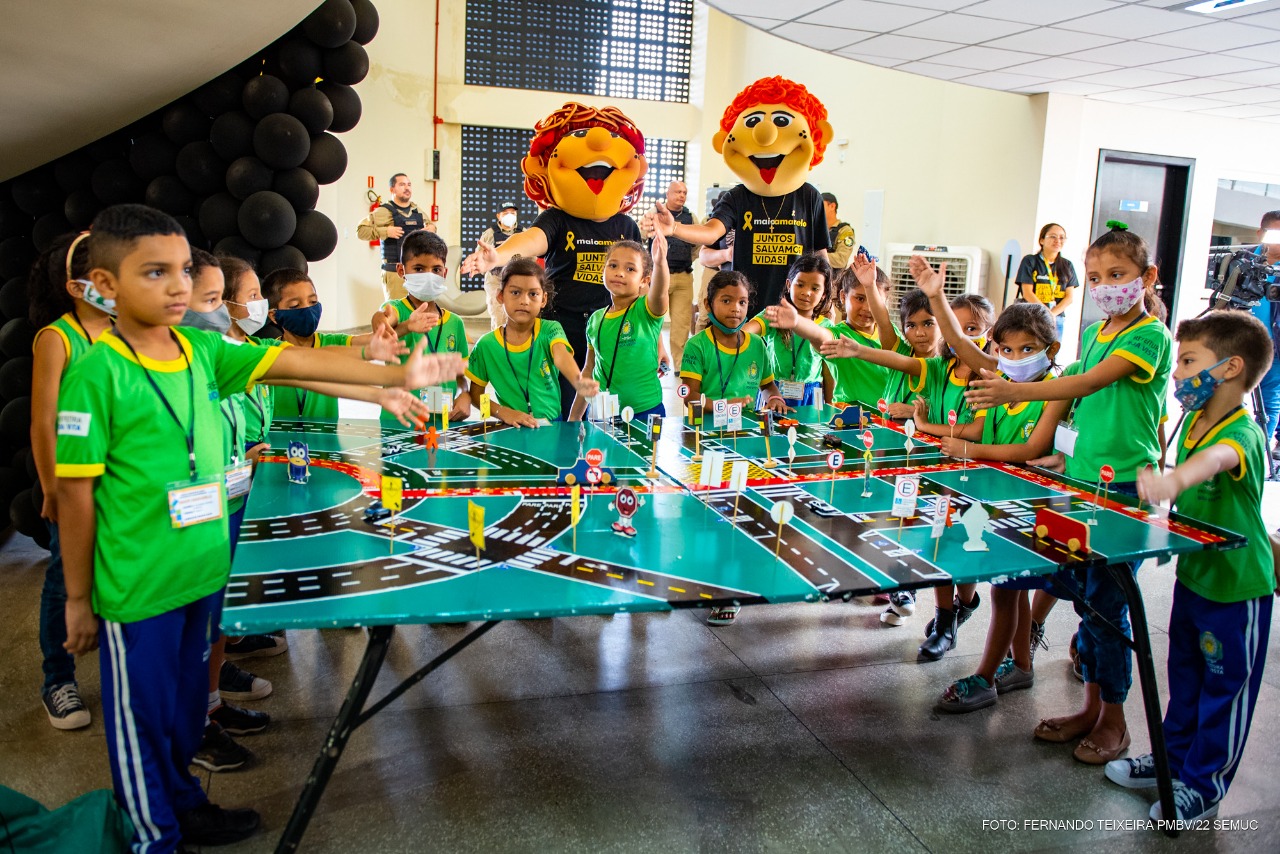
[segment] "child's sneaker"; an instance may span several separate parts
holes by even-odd
[[[737,615],[740,610],[740,606],[711,607],[707,622],[708,625],[719,626],[725,626],[733,624]]]
[[[1173,792],[1175,807],[1177,814],[1174,818],[1185,823],[1214,817],[1219,811],[1219,802],[1206,803],[1200,792],[1176,779],[1173,782]],[[1164,819],[1161,805],[1158,801],[1151,806],[1149,815],[1152,820],[1159,821]]]
[[[1036,622],[1032,620],[1030,626],[1030,656],[1032,668],[1034,670],[1034,658],[1036,654],[1037,648],[1048,649],[1048,644],[1045,638],[1045,624]]]
[[[261,732],[270,724],[271,718],[268,713],[254,710],[248,710],[223,701],[218,707],[209,713],[209,719],[220,726],[227,732],[233,735],[246,735]]]
[[[244,701],[261,699],[271,694],[273,689],[270,682],[240,668],[229,661],[223,661],[219,677],[219,692],[224,699]]]
[[[997,701],[997,690],[988,683],[984,677],[975,674],[953,682],[943,693],[934,707],[936,711],[944,713],[965,713],[991,706]]]
[[[228,638],[225,647],[225,656],[226,660],[234,661],[254,657],[269,657],[281,654],[288,650],[288,644],[286,638],[265,634],[252,634],[237,638]]]
[[[72,730],[89,726],[91,722],[91,714],[84,704],[78,692],[78,686],[74,681],[52,687],[43,693],[42,700],[51,725],[58,730]]]
[[[1104,769],[1105,776],[1113,782],[1126,788],[1135,789],[1148,789],[1157,787],[1157,780],[1153,754],[1148,753],[1134,758],[1126,758],[1113,760],[1107,763]]]
[[[891,626],[899,626],[904,624],[907,618],[914,613],[916,606],[914,594],[910,591],[895,591],[889,595],[889,606],[880,616],[880,621],[884,624]]]
[[[224,809],[214,804],[206,802],[200,806],[179,815],[178,820],[183,843],[190,846],[215,846],[231,844],[249,838],[260,826],[260,816],[256,811],[249,809]]]
[[[238,744],[217,722],[210,722],[205,728],[200,747],[192,759],[192,763],[213,772],[220,772],[240,769],[253,759],[253,754],[246,748]],[[191,843],[195,840],[185,840]]]
[[[1018,667],[1012,657],[1006,657],[997,670],[994,677],[996,690],[999,695],[1010,691],[1031,688],[1034,682],[1034,674],[1032,670],[1024,670]]]

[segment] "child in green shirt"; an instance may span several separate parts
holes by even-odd
[[[881,333],[872,310],[873,301],[870,292],[876,289],[882,305],[891,283],[886,274],[864,253],[858,253],[851,267],[839,272],[836,279],[846,319],[821,335],[805,335],[805,327],[797,327],[797,332],[808,339],[814,347],[820,349],[823,343],[845,337],[863,347],[878,349],[881,345]],[[883,364],[866,360],[838,358],[822,353],[833,378],[833,385],[828,399],[837,404],[860,404],[874,409],[883,392],[890,373]]]
[[[1261,512],[1268,440],[1242,403],[1272,363],[1272,340],[1263,322],[1245,311],[1212,311],[1177,326],[1176,396],[1184,408],[1185,425],[1175,433],[1177,467],[1165,474],[1149,468],[1138,473],[1139,495],[1154,504],[1173,500],[1180,514],[1248,536],[1247,547],[1231,551],[1201,550],[1179,557],[1169,627],[1169,700],[1164,721],[1165,740],[1174,784],[1175,816],[1165,816],[1158,802],[1151,807],[1150,818],[1191,822],[1214,817],[1229,788],[1243,753],[1261,684],[1267,652],[1278,570]],[[1156,787],[1153,756],[1109,761],[1104,772],[1111,781],[1131,789]]]
[[[438,305],[436,301],[446,290],[448,244],[434,232],[419,230],[406,235],[401,241],[398,274],[403,277],[407,296],[401,299],[386,302],[372,318],[371,325],[375,333],[381,326],[389,326],[411,350],[419,340],[426,340],[428,352],[455,352],[466,358],[470,352],[462,319]],[[460,376],[443,384],[442,388],[453,396],[449,414],[451,420],[460,421],[469,417],[472,405],[467,378]],[[391,413],[383,413],[383,423],[393,423]],[[425,398],[427,390],[423,389],[415,393]]]
[[[916,287],[902,294],[899,303],[899,316],[900,332],[892,326],[879,288],[866,290],[879,333],[881,348],[920,359],[936,358],[944,345],[941,329],[930,305],[930,298]],[[911,390],[911,376],[902,372],[890,370],[882,396],[888,407],[887,414],[890,418],[904,420],[915,416],[915,395]]]
[[[772,328],[763,311],[744,326],[744,331],[762,336],[772,362],[780,392],[787,407],[812,406],[818,399],[818,393],[822,391],[824,400],[833,383],[831,372],[811,343],[791,330]],[[796,308],[798,316],[813,320],[819,327],[831,329],[835,326],[827,316],[833,301],[834,285],[831,267],[823,257],[813,254],[806,254],[797,259],[790,268],[783,300]]]
[[[503,270],[500,294],[507,317],[507,324],[481,337],[476,344],[466,372],[477,401],[491,383],[498,395],[498,404],[492,407],[492,414],[506,424],[517,427],[535,427],[560,419],[561,406],[559,377],[561,372],[584,398],[594,397],[599,391],[599,383],[581,374],[573,358],[572,351],[560,323],[542,320],[539,316],[549,298],[549,286],[542,267],[532,259],[522,258],[506,265]]]
[[[610,292],[612,303],[609,308],[596,310],[587,321],[588,352],[582,372],[598,382],[602,390],[617,395],[620,409],[630,407],[639,421],[645,422],[650,414],[665,415],[660,381],[658,376],[662,325],[669,306],[670,275],[666,263],[666,238],[655,232],[652,245],[652,256],[638,243],[628,240],[613,242],[606,255],[603,272],[604,285]],[[587,400],[579,394],[571,409],[570,420],[580,420],[587,408]]]

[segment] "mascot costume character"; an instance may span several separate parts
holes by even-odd
[[[787,271],[796,258],[811,251],[824,255],[830,247],[823,203],[818,190],[806,181],[812,167],[820,163],[833,132],[824,105],[802,85],[778,76],[758,80],[741,91],[724,112],[712,145],[742,183],[722,196],[706,224],[678,224],[661,202],[645,218],[646,230],[655,229],[690,243],[710,245],[734,229],[733,269],[744,273],[754,286],[747,319],[752,318],[766,306],[777,304],[784,291]]]
[[[516,257],[543,257],[553,293],[543,316],[562,324],[578,366],[583,366],[587,352],[586,327],[588,316],[612,302],[603,280],[604,259],[611,245],[620,240],[642,240],[638,224],[626,214],[640,198],[647,168],[643,135],[631,120],[615,107],[596,109],[570,102],[536,124],[527,156],[521,162],[525,193],[543,210],[526,230],[510,237],[497,248],[481,243],[463,263],[463,273],[479,275]],[[562,377],[562,411],[566,418],[576,392]]]

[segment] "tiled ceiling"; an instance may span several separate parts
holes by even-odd
[[[863,62],[959,83],[1021,93],[1063,93],[1122,103],[1280,123],[1280,0],[1267,0],[1208,15],[1183,10],[1195,0],[793,0],[707,0],[710,5],[744,22],[797,43]]]

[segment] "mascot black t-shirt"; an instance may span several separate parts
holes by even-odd
[[[531,226],[544,232],[549,247],[545,259],[547,276],[554,286],[553,310],[560,312],[589,312],[610,305],[610,295],[603,282],[604,259],[611,245],[620,240],[642,241],[638,225],[629,215],[618,213],[603,222],[578,219],[557,208],[550,208],[539,214]]]
[[[724,224],[726,230],[736,230],[732,268],[745,274],[755,287],[748,314],[752,318],[764,307],[775,304],[781,299],[789,267],[800,255],[830,248],[822,199],[816,187],[806,183],[793,192],[779,197],[761,197],[740,184],[724,194],[716,204],[712,217]]]

